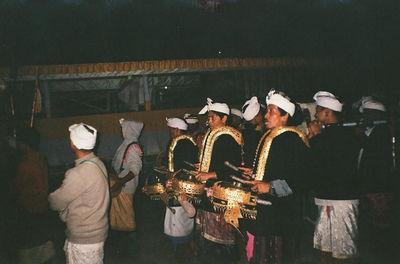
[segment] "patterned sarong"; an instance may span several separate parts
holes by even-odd
[[[70,241],[66,240],[64,245],[64,249],[66,257],[66,264],[103,264],[103,260],[104,252],[103,250],[104,246],[104,242],[97,243],[93,244],[79,244],[71,243]]]
[[[341,259],[351,258],[357,256],[358,252],[357,246],[358,232],[357,217],[358,219],[358,200],[342,201],[333,201],[332,205],[324,205],[324,201],[330,201],[316,199],[316,204],[318,205],[319,215],[315,228],[314,237],[314,248],[318,249],[325,252],[331,252],[333,257]]]
[[[224,219],[224,215],[221,213],[215,213],[202,210],[198,210],[198,219],[200,223],[201,231],[201,235],[206,239],[219,244],[227,245],[231,245],[235,244],[235,234],[233,228],[230,224],[226,223]]]

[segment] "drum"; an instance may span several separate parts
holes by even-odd
[[[257,212],[256,207],[257,201],[257,197],[255,193],[251,191],[250,186],[244,185],[239,182],[229,182],[217,181],[213,186],[213,195],[211,199],[213,206],[215,211],[225,213],[225,220],[238,228],[238,218],[256,219]]]
[[[185,193],[189,202],[191,202],[195,204],[199,204],[202,200],[200,198],[204,191],[205,183],[200,182],[196,180],[194,175],[189,173],[183,170],[178,172],[172,180],[172,188],[176,195],[180,193]]]
[[[142,190],[147,195],[148,195],[151,200],[165,200],[165,196],[167,193],[165,186],[165,181],[161,175],[151,174],[146,180],[146,182]]]

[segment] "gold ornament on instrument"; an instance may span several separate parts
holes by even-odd
[[[213,195],[211,199],[213,206],[215,211],[220,212],[224,212],[225,221],[231,224],[237,228],[239,226],[238,219],[241,218],[256,219],[257,211],[256,212],[257,197],[255,193],[251,192],[251,189],[242,185],[241,183],[237,182],[227,182],[217,181],[213,186]]]
[[[163,182],[158,175],[149,175],[152,176],[145,180],[146,181],[144,186],[141,190],[147,195],[148,195],[151,200],[166,200],[167,191]]]
[[[177,197],[180,193],[185,193],[187,197],[187,200],[196,204],[198,204],[201,202],[200,197],[201,195],[204,191],[205,184],[196,180],[194,176],[189,171],[182,169],[180,173],[176,174],[178,175],[172,179],[172,189],[174,193]]]

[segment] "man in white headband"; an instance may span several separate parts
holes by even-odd
[[[184,168],[189,170],[194,169],[187,165],[184,161],[194,164],[198,163],[198,158],[196,142],[194,140],[192,136],[187,134],[187,130],[188,126],[185,121],[179,118],[167,118],[167,125],[169,128],[171,139],[168,145],[167,151],[168,155],[168,170],[171,172],[175,172],[180,169]]]
[[[184,257],[183,251],[189,252],[190,248],[191,235],[194,227],[194,216],[196,211],[193,205],[188,202],[185,195],[177,195],[179,196],[169,201],[169,206],[173,207],[174,213],[168,207],[166,210],[164,222],[164,232],[173,244],[176,259],[183,259]],[[166,186],[171,186],[172,182],[171,178],[174,173],[182,169],[193,170],[185,161],[194,164],[198,164],[198,151],[194,139],[186,133],[188,126],[184,120],[180,118],[167,118],[166,121],[169,128],[171,139],[168,144],[166,152],[167,154],[167,169],[168,169]]]
[[[271,90],[266,97],[267,111],[265,117],[266,125],[269,129],[284,125],[288,125],[289,117],[293,117],[295,113],[295,108],[296,110],[295,104],[291,102],[289,98],[281,92],[275,91],[276,90]]]
[[[330,109],[337,112],[342,112],[342,109],[343,105],[336,96],[329,92],[323,91],[318,91],[313,97],[313,98],[318,106]]]
[[[359,109],[360,113],[363,113],[366,109],[370,110],[374,110],[384,112],[386,112],[386,107],[380,102],[376,100],[371,98],[367,98],[366,100],[362,100]]]
[[[246,101],[242,107],[242,111],[243,117],[246,122],[243,126],[242,133],[244,141],[243,152],[244,150],[244,167],[251,167],[254,157],[257,146],[260,139],[264,131],[265,126],[264,125],[263,114],[261,106],[258,101],[257,97],[253,96],[251,99]]]
[[[388,124],[381,122],[387,120],[385,105],[371,97],[366,100],[362,100],[359,110],[361,113],[363,127],[362,142],[362,147],[359,153],[358,162],[358,169],[361,181],[361,188],[362,198],[360,202],[364,202],[364,206],[360,206],[361,210],[360,215],[360,230],[364,230],[364,239],[365,251],[370,253],[366,256],[372,262],[378,263],[385,259],[389,256],[395,256],[394,252],[390,250],[392,241],[392,231],[393,225],[390,220],[392,216],[390,215],[395,209],[392,207],[394,196],[393,182],[395,182],[394,176],[398,176],[393,171],[394,166],[392,152],[393,151],[392,134]]]
[[[360,148],[357,137],[351,129],[339,125],[341,118],[341,113],[343,105],[334,94],[325,91],[321,91],[313,95],[317,105],[315,114],[316,120],[312,122],[309,136],[310,140],[311,152],[315,170],[315,203],[318,207],[318,216],[314,234],[314,248],[321,250],[322,259],[326,262],[345,263],[358,255],[357,239],[358,233],[358,199],[360,182],[358,182],[357,173],[357,159]]]
[[[186,113],[184,116],[184,119],[188,125],[187,132],[187,133],[191,135],[196,142],[199,149],[200,147],[201,149],[201,143],[202,137],[204,134],[204,133],[200,128],[199,120],[197,116]]]
[[[168,127],[174,129],[186,131],[188,127],[188,125],[183,119],[179,118],[166,118],[167,124]]]
[[[266,102],[267,106],[270,105],[275,105],[283,110],[291,116],[293,117],[293,116],[295,112],[295,104],[291,102],[289,98],[281,92],[273,90],[271,90],[266,97]]]
[[[200,157],[199,169],[195,172],[197,181],[206,182],[207,195],[211,195],[212,190],[211,186],[217,181],[230,181],[231,169],[224,165],[226,160],[235,166],[240,166],[241,161],[242,143],[242,136],[239,131],[227,125],[228,117],[230,113],[228,105],[221,103],[214,103],[208,97],[206,106],[201,110],[199,114],[208,114],[209,129],[204,137]],[[201,234],[205,246],[203,249],[204,254],[211,259],[219,259],[223,260],[227,263],[231,263],[238,260],[236,254],[233,254],[235,247],[235,231],[226,229],[226,223],[220,213],[215,213],[210,200],[204,197],[198,211],[199,219],[203,226],[203,230]]]
[[[196,143],[192,136],[187,133],[188,125],[183,119],[174,117],[175,118],[166,118],[167,125],[169,129],[170,139],[168,143],[166,152],[161,152],[159,156],[163,159],[162,162],[160,159],[160,165],[167,166],[168,170],[171,174],[176,171],[183,168],[190,170],[193,168],[188,166],[184,161],[194,164],[198,162],[197,153],[197,148]],[[168,159],[164,162],[164,158],[164,157]]]
[[[242,115],[245,120],[249,122],[253,120],[260,112],[260,105],[256,96],[254,96],[249,100],[247,100],[244,104],[242,108]]]
[[[210,111],[215,112],[221,113],[227,116],[231,115],[230,114],[230,111],[229,106],[225,103],[213,103],[213,100],[209,98],[207,98],[207,105],[206,105],[201,109],[199,113],[200,115],[205,114]]]
[[[103,263],[103,252],[104,242],[107,236],[108,230],[108,218],[109,192],[107,172],[103,163],[92,151],[96,143],[97,130],[87,124],[81,123],[69,126],[71,147],[77,159],[75,161],[75,167],[67,171],[61,187],[49,195],[49,200],[51,208],[60,212],[60,216],[66,223],[67,228],[66,233],[67,238],[64,247],[67,263],[89,263],[98,264]]]
[[[309,133],[308,137],[310,138],[317,134],[321,133],[323,125],[336,124],[341,121],[341,114],[343,105],[336,96],[329,92],[323,91],[318,91],[313,97],[317,106],[316,105],[316,109],[315,120],[309,124]]]
[[[248,224],[248,233],[247,256],[250,263],[256,262],[260,259],[273,259],[275,263],[296,263],[296,253],[289,250],[297,247],[294,234],[299,232],[301,224],[300,191],[308,182],[308,149],[305,135],[295,128],[295,104],[291,102],[289,98],[279,91],[271,90],[266,97],[267,109],[265,116],[265,123],[268,129],[261,138],[249,168],[241,168],[246,175],[255,179],[248,182],[252,185],[252,190],[256,192],[262,197],[273,197],[273,206],[260,206],[257,212],[257,219]],[[283,255],[275,254],[281,250],[288,253]],[[266,243],[251,243],[258,240]],[[289,126],[289,121],[294,123]]]

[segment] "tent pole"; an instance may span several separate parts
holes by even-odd
[[[39,83],[38,79],[39,77],[38,71],[39,73],[38,67],[36,67],[36,77],[35,81],[34,96],[32,104],[31,118],[30,121],[30,128],[33,128],[34,120],[36,109],[37,102],[38,96],[37,91]]]

